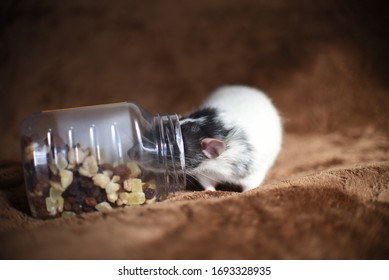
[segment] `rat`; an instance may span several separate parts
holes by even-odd
[[[226,86],[219,88],[210,95],[201,106],[187,117],[182,117],[179,121],[182,133],[186,162],[186,169],[187,175],[197,180],[205,190],[214,191],[219,184],[226,184],[240,187],[243,192],[259,186],[263,181],[267,173],[274,163],[281,149],[282,137],[282,127],[280,115],[270,99],[261,91],[255,88],[235,85],[237,86]]]

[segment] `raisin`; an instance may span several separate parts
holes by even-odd
[[[99,197],[102,190],[98,187],[97,186],[93,186],[93,188],[87,189],[85,190],[87,191],[85,191],[88,196],[92,197],[97,198]]]
[[[82,207],[82,211],[85,212],[91,212],[95,211],[94,207],[91,207],[86,205]]]
[[[116,175],[120,177],[120,180],[118,182],[121,186],[123,183],[123,182],[129,178],[131,173],[130,169],[125,165],[123,164],[121,164],[117,166],[114,171],[114,175]]]
[[[84,200],[85,204],[90,207],[93,207],[97,205],[97,202],[95,198],[93,197],[86,197]]]
[[[115,168],[114,168],[112,164],[106,163],[104,163],[100,166],[101,170],[107,170],[114,171]]]
[[[72,205],[69,201],[65,200],[63,208],[65,211],[71,211],[72,209]]]
[[[81,205],[79,203],[76,203],[72,204],[72,210],[76,213],[78,214],[82,212]]]
[[[144,190],[145,196],[147,200],[152,199],[155,195],[155,190],[150,188],[148,188]]]
[[[82,188],[89,189],[94,187],[94,184],[92,179],[87,177],[81,177],[82,179],[80,181],[80,187]]]
[[[144,191],[151,186],[150,185],[149,183],[145,183],[143,184],[142,185],[142,190]]]

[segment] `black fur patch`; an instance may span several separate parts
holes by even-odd
[[[228,149],[229,145],[236,143],[245,147],[245,154],[230,163],[235,171],[233,175],[241,178],[246,176],[251,173],[251,166],[252,164],[250,155],[253,150],[247,140],[246,136],[243,131],[240,131],[236,129],[226,129],[222,122],[218,117],[218,111],[214,108],[203,108],[180,120],[190,119],[193,120],[181,125],[181,127],[184,143],[184,149],[186,157],[186,163],[188,168],[193,169],[200,165],[205,160],[207,160],[206,156],[202,153],[201,140],[205,138],[215,138],[226,142],[226,137],[230,138],[232,143],[226,143]]]
[[[206,108],[196,111],[187,117],[180,120],[190,119],[194,120],[181,125],[181,127],[184,143],[184,149],[188,168],[195,168],[205,160],[206,160],[206,156],[202,152],[201,144],[201,140],[205,138],[215,138],[224,141],[225,137],[229,134],[231,130],[225,129],[223,125],[217,117],[217,110],[213,108]]]

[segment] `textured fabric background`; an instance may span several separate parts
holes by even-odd
[[[388,18],[384,1],[221,1],[112,1],[19,1],[3,0],[0,5],[0,131],[0,258],[86,258],[185,259],[189,258],[312,259],[364,259],[389,258],[389,104]],[[227,84],[244,84],[257,87],[268,93],[283,117],[285,134],[282,152],[262,187],[246,193],[214,192],[185,192],[160,203],[146,207],[119,209],[105,215],[98,213],[47,221],[33,219],[29,213],[19,165],[19,126],[23,118],[34,111],[125,101],[137,102],[153,113],[162,112],[186,113],[195,108],[215,88]]]

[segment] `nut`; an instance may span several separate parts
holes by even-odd
[[[91,177],[97,174],[99,167],[98,169],[98,164],[95,157],[92,155],[87,157],[86,157],[84,161],[83,162],[82,167],[79,168],[79,173],[84,176],[89,177]]]
[[[118,198],[118,193],[114,192],[115,193],[111,193],[107,194],[107,200],[110,202],[115,203]]]
[[[115,193],[120,189],[120,185],[116,183],[110,182],[106,185],[106,186],[105,190],[107,194],[110,194]]]
[[[95,207],[95,209],[99,211],[100,212],[108,212],[109,210],[113,210],[112,209],[111,205],[107,202],[102,202],[98,204]]]
[[[61,179],[61,183],[63,191],[65,191],[70,184],[72,183],[73,179],[73,172],[72,172],[68,170],[60,170],[59,173]]]
[[[106,185],[110,182],[110,178],[104,174],[99,173],[92,177],[94,185],[101,187],[99,188],[105,189]]]

